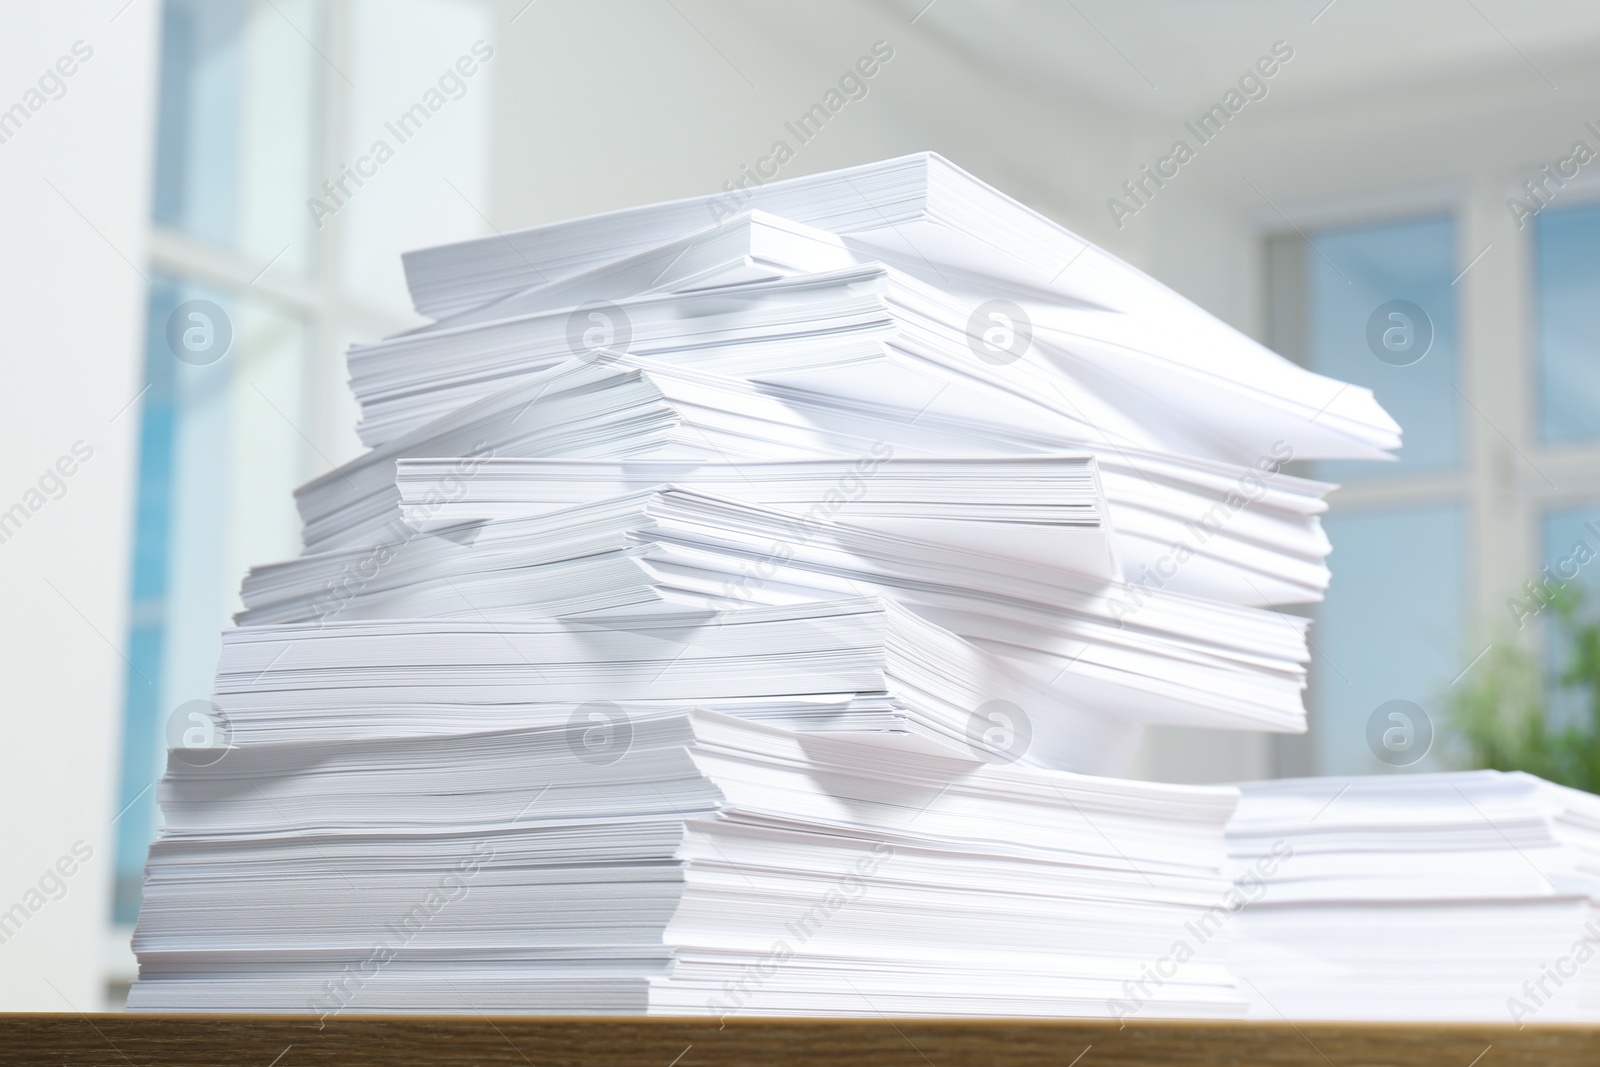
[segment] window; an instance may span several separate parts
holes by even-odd
[[[1540,564],[1529,568],[1523,578],[1543,582],[1542,567],[1556,583],[1573,584],[1585,594],[1587,612],[1592,616],[1600,603],[1600,568],[1592,559],[1600,553],[1600,245],[1600,204],[1590,203],[1543,211],[1534,219],[1532,255],[1536,425],[1539,443],[1552,449],[1535,461],[1553,475],[1538,530]],[[1555,684],[1566,665],[1567,650],[1551,638],[1548,613],[1542,613],[1538,632],[1546,639],[1551,715],[1556,724],[1577,724],[1588,717],[1584,694]],[[1520,603],[1529,603],[1521,588],[1515,590]]]
[[[1455,228],[1450,218],[1429,218],[1316,233],[1307,263],[1309,290],[1307,364],[1316,372],[1369,388],[1404,429],[1404,443],[1396,463],[1356,461],[1317,463],[1313,476],[1340,483],[1397,477],[1456,468],[1462,461],[1461,404],[1453,383],[1457,376],[1456,321],[1453,289]],[[1420,318],[1405,305],[1420,309]]]
[[[1294,230],[1267,239],[1269,344],[1315,370],[1369,387],[1405,428],[1400,462],[1389,464],[1313,463],[1309,474],[1340,483],[1325,520],[1333,546],[1333,581],[1325,603],[1313,607],[1310,742],[1290,739],[1278,749],[1278,773],[1367,773],[1384,770],[1363,733],[1366,721],[1384,700],[1417,702],[1440,727],[1441,698],[1511,618],[1506,606],[1541,569],[1568,559],[1579,540],[1600,553],[1600,266],[1600,204],[1580,204],[1544,210],[1516,239],[1528,241],[1527,345],[1479,352],[1478,381],[1526,382],[1527,414],[1520,418],[1470,392],[1458,338],[1456,295],[1463,268],[1490,252],[1488,234],[1463,243],[1451,216],[1441,215],[1338,228]],[[1431,327],[1431,343],[1419,361],[1386,348],[1376,328],[1403,327],[1392,339],[1404,343],[1420,321]],[[1484,295],[1499,316],[1516,313],[1517,296],[1501,287]],[[1574,694],[1557,692],[1557,719],[1581,714]],[[1575,581],[1600,593],[1600,564],[1589,564]],[[1404,300],[1416,308],[1386,320],[1385,305]],[[1551,675],[1560,670],[1559,649],[1550,648]]]
[[[1438,695],[1458,673],[1472,608],[1468,593],[1470,493],[1461,472],[1467,457],[1456,335],[1456,225],[1450,216],[1433,216],[1277,236],[1268,243],[1270,343],[1320,373],[1370,388],[1405,430],[1397,462],[1319,461],[1308,464],[1309,475],[1345,486],[1333,494],[1325,524],[1333,546],[1333,579],[1325,602],[1315,605],[1308,700],[1312,736],[1280,745],[1278,773],[1365,774],[1386,769],[1368,741],[1369,720],[1390,700],[1410,701],[1434,719]]]
[[[1542,526],[1543,563],[1555,582],[1573,585],[1584,594],[1589,613],[1594,614],[1596,597],[1600,595],[1600,505],[1559,509],[1546,514]],[[1566,669],[1569,651],[1559,643],[1551,641],[1546,644],[1547,662],[1551,680],[1551,719],[1559,725],[1583,723],[1588,713],[1583,692],[1558,687],[1553,681]],[[1540,622],[1547,622],[1549,614],[1541,611]],[[1518,597],[1523,604],[1531,603],[1526,597]]]
[[[218,632],[237,608],[238,579],[251,562],[293,555],[299,539],[293,509],[283,505],[308,470],[307,447],[294,426],[303,420],[308,340],[304,320],[274,304],[159,273],[153,275],[149,312],[135,541],[122,793],[126,810],[119,821],[115,921],[129,924],[136,918],[144,852],[157,824],[157,805],[150,785],[164,767],[168,717],[179,705],[208,696],[220,647]],[[229,333],[226,352],[214,361],[189,363],[173,356],[167,323],[201,300],[221,311],[208,328]]]
[[[1541,440],[1553,444],[1600,439],[1600,203],[1545,211],[1535,219],[1535,307],[1538,366],[1538,416]]]
[[[1431,714],[1437,695],[1457,675],[1468,607],[1463,580],[1467,570],[1462,509],[1457,504],[1420,508],[1343,510],[1326,516],[1325,525],[1334,547],[1334,577],[1326,599],[1317,609],[1311,639],[1314,645],[1310,701],[1314,716],[1314,757],[1319,774],[1370,774],[1386,769],[1368,746],[1367,722],[1380,707],[1393,700],[1411,701]],[[1418,769],[1436,769],[1423,762]]]
[[[153,783],[164,767],[167,719],[183,703],[208,696],[219,646],[217,633],[237,606],[237,583],[249,561],[293,554],[299,534],[281,502],[315,468],[298,427],[308,421],[305,379],[311,358],[307,311],[230,276],[259,266],[279,251],[276,270],[305,272],[313,260],[298,192],[308,184],[315,129],[312,101],[319,85],[315,58],[290,21],[317,30],[321,12],[309,1],[282,4],[282,16],[242,0],[170,0],[163,9],[161,82],[152,216],[158,238],[148,311],[134,543],[130,652],[126,702],[114,920],[123,925],[136,919],[145,851],[158,822]]]

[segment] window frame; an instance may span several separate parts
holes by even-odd
[[[1515,228],[1505,208],[1505,190],[1516,185],[1510,174],[1481,178],[1464,187],[1427,189],[1293,209],[1256,219],[1262,302],[1258,336],[1268,346],[1303,366],[1308,362],[1309,291],[1303,267],[1295,278],[1290,248],[1312,256],[1317,230],[1376,225],[1447,213],[1456,223],[1458,386],[1465,401],[1462,464],[1454,471],[1413,472],[1343,485],[1328,496],[1329,513],[1396,510],[1431,504],[1458,503],[1466,515],[1468,635],[1471,648],[1486,647],[1511,595],[1544,567],[1543,544],[1546,517],[1562,510],[1600,506],[1600,441],[1546,443],[1539,423],[1540,353],[1537,314],[1536,227]],[[1311,732],[1275,736],[1267,771],[1273,777],[1318,774]],[[1600,188],[1575,190],[1551,209],[1600,204]],[[1306,699],[1314,732],[1318,715],[1308,684]],[[1471,649],[1463,652],[1462,667],[1470,668]],[[1313,652],[1311,671],[1320,669]],[[1336,556],[1330,560],[1337,581]]]

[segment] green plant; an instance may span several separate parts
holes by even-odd
[[[1557,783],[1600,793],[1600,621],[1585,614],[1583,596],[1569,585],[1549,597],[1549,637],[1563,654],[1557,659],[1564,665],[1553,684],[1580,697],[1584,712],[1571,722],[1558,725],[1551,722],[1550,685],[1540,652],[1515,638],[1497,640],[1465,681],[1447,695],[1448,715],[1468,765],[1503,770],[1523,770]]]

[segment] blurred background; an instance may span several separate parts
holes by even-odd
[[[1556,692],[1564,662],[1531,589],[1582,588],[1600,565],[1600,426],[1600,4],[1503,0],[866,0],[797,4],[692,0],[65,0],[0,10],[0,359],[0,618],[8,708],[0,764],[0,1010],[94,1010],[119,1005],[135,968],[128,944],[145,853],[159,819],[153,791],[177,708],[205,696],[245,567],[298,552],[293,488],[359,452],[342,359],[346,345],[418,325],[403,286],[399,252],[654,200],[715,192],[751,165],[862,56],[887,47],[893,58],[782,170],[785,178],[929,148],[1109,249],[1295,361],[1373,389],[1407,431],[1398,463],[1321,465],[1307,473],[1342,483],[1328,516],[1334,583],[1314,609],[1310,735],[1293,738],[1165,730],[1148,738],[1139,773],[1190,782],[1449,766],[1447,706],[1499,657],[1488,652],[1520,624]],[[167,323],[193,299],[221,306],[232,334],[224,359],[175,360]],[[1374,714],[1401,699],[1441,736],[1406,761],[1382,760],[1368,738]],[[1397,299],[1416,305],[1419,360],[1378,358],[1367,331]],[[453,79],[425,124],[394,127],[465,56],[475,73]],[[334,200],[329,190],[382,140],[391,150]],[[1180,139],[1193,151],[1162,184],[1146,178]]]

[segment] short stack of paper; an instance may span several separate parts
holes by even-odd
[[[1304,728],[1305,622],[1271,606],[1319,599],[1325,586],[1322,485],[1283,472],[1292,458],[1385,456],[1399,432],[1367,392],[1296,369],[1137,272],[929,154],[763,187],[736,213],[711,198],[654,206],[416,254],[406,264],[417,307],[440,322],[349,353],[367,453],[298,491],[306,553],[250,572],[216,677],[214,745],[174,751],[160,793],[167,824],[151,855],[135,947],[142,965],[130,1007],[210,1010],[1231,1015],[1244,1007],[1225,966],[1227,933],[1198,941],[1169,975],[1171,946],[1228,897],[1222,834],[1237,792],[1121,781],[1147,723],[1296,732]]]
[[[1237,916],[1232,963],[1254,1017],[1465,1020],[1525,1022],[1600,1018],[1600,811],[1600,798],[1522,773],[1467,772],[1285,780],[1249,784],[1228,831],[1230,858],[1245,905]]]
[[[783,731],[707,710],[601,715],[587,744],[561,724],[537,728],[538,711],[506,708],[498,731],[354,741],[309,729],[295,742],[244,746],[211,769],[189,769],[164,801],[170,829],[152,858],[144,924],[173,931],[142,953],[137,1006],[200,1010],[716,1013],[1101,1014],[1126,980],[1167,949],[1171,933],[1225,890],[1214,865],[1234,791],[1147,785],[1003,768],[907,749]],[[1233,1016],[1241,1007],[1220,945],[1191,961],[1151,1013]]]

